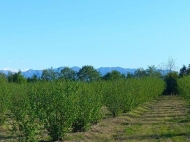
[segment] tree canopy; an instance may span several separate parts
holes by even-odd
[[[64,69],[62,69],[59,75],[59,79],[66,80],[76,80],[76,72],[70,68],[68,67],[64,67]]]
[[[11,71],[8,75],[8,77],[7,77],[9,82],[20,83],[18,84],[25,83],[27,82],[26,78],[22,75],[21,71],[20,71],[17,73],[12,74]]]
[[[86,82],[98,80],[100,77],[101,76],[99,72],[95,69],[94,68],[93,66],[85,65],[87,66],[83,66],[79,71],[77,74],[78,79],[81,81],[86,81]]]
[[[190,63],[188,67],[187,68],[184,64],[183,66],[180,70],[179,77],[184,77],[182,76],[190,75]]]
[[[52,67],[50,69],[46,69],[42,71],[42,74],[41,79],[45,81],[52,81],[57,79],[58,77],[58,73],[54,71]]]
[[[110,72],[109,72],[105,75],[103,77],[104,80],[114,80],[118,79],[125,78],[125,75],[120,73],[119,71],[114,70]]]

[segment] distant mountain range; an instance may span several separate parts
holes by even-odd
[[[125,68],[117,67],[101,67],[97,69],[96,70],[101,73],[102,76],[114,70],[115,70],[123,74],[132,73],[134,73],[136,69]],[[29,69],[29,70],[22,72],[22,75],[26,78],[31,77],[36,74],[39,77],[41,77],[42,73],[43,70],[37,70]],[[82,68],[75,66],[70,68],[77,72]],[[62,70],[63,68],[64,70],[64,67],[60,67],[58,68],[52,69],[57,72],[58,72]],[[7,74],[11,71],[5,70],[0,70],[0,72],[5,73],[3,74],[9,75]],[[14,73],[13,71],[12,73]]]

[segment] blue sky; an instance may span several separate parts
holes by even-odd
[[[43,69],[53,67],[68,66],[70,67],[75,66],[92,65],[96,68],[101,67],[114,67],[118,66],[126,68],[137,68],[141,67],[146,68],[150,65],[157,65],[166,62],[170,56],[176,61],[176,67],[181,68],[183,64],[187,65],[190,64],[190,1],[188,0],[99,0],[23,0],[0,0],[0,69],[19,69],[23,70],[30,69]]]

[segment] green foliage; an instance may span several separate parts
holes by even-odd
[[[119,73],[121,72],[119,72],[115,70],[112,71],[108,73],[104,76],[103,77],[104,80],[113,80],[122,79],[123,78],[124,80],[125,76],[126,75]]]
[[[142,69],[144,68],[140,68],[138,69],[134,72],[134,76],[136,77],[140,77],[138,78],[143,77],[147,76],[146,70]]]
[[[58,79],[58,73],[54,71],[52,67],[50,69],[46,69],[42,71],[42,74],[41,79],[44,81],[53,81],[57,79]]]
[[[66,67],[63,69],[62,69],[59,75],[59,79],[64,80],[68,80],[72,81],[73,79],[73,81],[76,80],[76,72],[70,68]]]
[[[89,82],[92,81],[98,80],[100,77],[100,73],[96,70],[95,70],[93,66],[90,66],[86,65],[88,66],[83,66],[79,71],[77,74],[78,79],[81,81]]]
[[[0,72],[0,83],[7,82],[7,78],[5,74]]]
[[[104,99],[105,104],[112,114],[113,117],[118,116],[120,113],[128,111],[142,103],[151,100],[156,97],[162,93],[165,87],[165,84],[163,80],[159,78],[150,77],[146,77],[144,78],[135,78],[124,80],[110,81],[105,88],[106,90],[105,98]]]
[[[184,64],[183,66],[180,70],[179,77],[181,77],[185,76],[190,75],[190,63],[188,67],[187,68]]]
[[[12,72],[8,72],[8,74],[7,78],[8,82],[13,82],[14,74]]]
[[[21,71],[17,72],[19,73],[13,73],[15,74],[9,73],[8,76],[9,77],[7,77],[9,82],[12,82],[22,84],[27,82],[27,81],[21,73]]]
[[[156,77],[161,78],[162,76],[161,72],[153,65],[154,66],[148,66],[148,69],[146,69],[147,76],[154,77]]]
[[[178,94],[178,83],[177,85],[178,73],[176,72],[170,72],[164,77],[164,81],[166,82],[166,88],[164,92],[164,94],[170,95],[174,95]]]
[[[110,81],[107,85],[105,89],[106,89],[105,97],[105,101],[104,101],[106,106],[110,112],[111,112],[113,117],[115,117],[119,115],[121,112],[122,114],[124,102],[124,89],[123,85],[126,85],[122,83],[124,82],[118,81]]]
[[[39,127],[38,121],[35,114],[34,116],[34,112],[32,107],[31,107],[29,98],[28,97],[26,94],[26,87],[22,85],[23,86],[14,86],[11,98],[10,112],[9,117],[12,126],[11,129],[12,133],[16,135],[18,137],[18,141],[23,142],[29,142],[34,141],[32,142],[37,142],[39,139],[38,135],[40,126]]]
[[[157,78],[162,77],[162,75],[160,71],[153,65],[154,66],[147,66],[149,67],[145,70],[142,68],[137,69],[134,73],[134,77],[139,77],[137,78],[149,76],[152,77],[159,77]]]
[[[27,79],[27,82],[37,82],[39,79],[37,75],[35,73],[32,77]]]
[[[8,111],[9,111],[10,101],[10,96],[9,92],[10,88],[8,88],[8,83],[2,80],[1,79],[0,92],[0,125],[4,124],[5,120],[6,120]]]
[[[44,84],[39,83],[40,87],[38,85],[31,88],[32,89],[30,95],[30,97],[33,103],[33,107],[36,108],[35,112],[44,125],[44,127],[48,132],[49,135],[53,141],[62,139],[66,132],[68,132],[76,116],[77,112],[76,113],[78,99],[77,95],[77,91],[78,89],[77,84],[73,84],[70,82],[49,82],[45,83],[42,83]]]
[[[177,84],[178,82],[178,90],[180,95],[181,95],[189,101],[190,101],[190,76],[186,76],[182,77],[183,78],[178,79]]]
[[[7,120],[10,124],[12,129],[11,131],[18,137],[18,141],[38,141],[43,140],[44,133],[49,135],[52,141],[62,140],[67,132],[87,131],[91,125],[98,123],[104,115],[102,109],[106,108],[112,113],[113,117],[117,116],[122,113],[130,110],[142,103],[149,101],[161,94],[164,88],[164,81],[159,78],[151,77],[142,77],[144,78],[116,79],[106,81],[101,80],[93,81],[97,79],[88,79],[81,81],[72,81],[65,79],[61,80],[41,81],[25,84],[8,83],[6,82],[2,83],[0,87],[0,107],[2,108],[0,111],[0,118],[1,122]]]
[[[77,116],[72,126],[74,132],[80,131],[84,131],[88,130],[91,125],[96,123],[101,119],[102,115],[101,116],[102,101],[102,96],[103,98],[102,91],[102,83],[98,82],[94,82],[89,84],[87,83],[81,83],[79,88],[80,88],[78,96],[79,96],[79,100],[77,104],[78,108],[77,113],[78,111]]]

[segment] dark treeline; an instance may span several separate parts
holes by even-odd
[[[54,68],[44,69],[41,76],[40,77],[34,74],[33,77],[29,78],[25,78],[20,71],[14,74],[10,72],[7,76],[5,74],[1,73],[0,74],[0,80],[3,80],[12,83],[24,84],[28,82],[29,83],[41,81],[75,81],[90,82],[103,80],[107,81],[112,80],[127,79],[134,78],[151,77],[155,77],[160,78],[164,80],[166,84],[166,88],[163,94],[168,94],[166,95],[173,94],[178,94],[178,87],[177,80],[178,78],[182,78],[190,75],[190,63],[188,67],[184,65],[183,66],[180,70],[179,73],[175,71],[172,71],[174,62],[170,60],[168,63],[167,67],[169,67],[164,70],[161,70],[157,68],[153,65],[154,66],[148,66],[147,70],[142,68],[137,69],[134,73],[129,73],[123,74],[118,71],[114,70],[104,75],[102,75],[92,66],[88,65],[84,66],[77,72],[72,69],[73,68],[66,67],[61,70],[58,72],[54,71]]]
[[[9,82],[22,83],[31,82],[44,81],[48,81],[63,80],[63,81],[67,80],[72,81],[81,81],[88,82],[100,80],[112,80],[119,79],[136,78],[145,77],[147,76],[163,78],[163,75],[160,70],[159,70],[154,66],[150,66],[146,69],[141,68],[137,69],[134,73],[129,73],[123,74],[118,71],[114,70],[104,75],[100,75],[102,74],[96,70],[93,66],[87,65],[85,66],[84,66],[77,72],[68,67],[63,68],[61,71],[57,72],[52,69],[54,68],[44,69],[41,76],[40,77],[34,74],[31,78],[25,78],[20,71],[18,73],[14,73],[14,74],[10,72],[7,76],[2,73],[1,74],[2,77]]]
[[[0,79],[11,83],[15,83],[22,84],[35,82],[42,81],[42,82],[47,81],[75,81],[90,82],[103,80],[107,81],[112,80],[127,79],[134,78],[151,77],[155,77],[160,78],[164,80],[166,84],[166,88],[163,94],[168,94],[166,95],[175,94],[179,94],[178,89],[177,80],[178,78],[182,78],[190,75],[190,63],[188,67],[184,66],[180,69],[179,73],[175,71],[172,71],[173,67],[171,67],[171,64],[173,64],[173,61],[169,61],[168,66],[168,68],[164,70],[161,70],[157,68],[153,65],[154,66],[148,66],[147,70],[142,68],[137,69],[134,73],[129,73],[123,74],[118,71],[114,70],[104,75],[100,75],[102,74],[96,70],[93,66],[88,65],[84,66],[77,72],[73,70],[74,69],[68,67],[64,67],[63,69],[58,72],[54,71],[54,68],[44,69],[41,76],[40,77],[34,74],[33,77],[29,78],[25,78],[20,71],[18,73],[14,73],[14,74],[10,72],[7,76],[5,74],[1,73],[0,74]]]
[[[185,76],[190,75],[190,63],[188,67],[187,68],[184,64],[183,66],[180,70],[179,77],[181,77]]]
[[[184,94],[180,92],[181,88],[180,90],[181,82],[180,84],[179,80],[184,80],[184,79],[189,77],[190,75],[190,63],[188,67],[187,68],[184,64],[183,66],[180,70],[179,73],[175,71],[170,71],[164,76],[164,80],[166,84],[166,88],[164,92],[162,93],[165,94],[173,94],[171,95],[180,94]],[[189,84],[188,82],[187,84]]]

